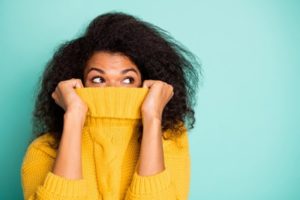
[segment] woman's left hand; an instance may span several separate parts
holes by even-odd
[[[142,104],[141,111],[143,118],[152,119],[150,118],[155,118],[161,120],[162,116],[163,110],[166,105],[173,96],[174,94],[173,90],[173,86],[165,82],[158,80],[145,80],[142,87],[145,88],[149,88],[149,91],[145,99]]]

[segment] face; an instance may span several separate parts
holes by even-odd
[[[87,62],[86,67],[84,71],[84,86],[87,87],[141,87],[142,83],[142,79],[141,74],[137,66],[126,56],[122,54],[118,53],[113,53],[100,51],[94,53]]]

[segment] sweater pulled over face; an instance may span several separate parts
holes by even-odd
[[[29,146],[24,157],[21,169],[21,176],[24,199],[50,200],[61,199],[67,200],[71,199],[82,200],[117,200],[121,199],[134,200],[161,200],[179,200],[188,199],[190,183],[190,158],[188,136],[185,128],[181,136],[173,140],[165,140],[162,136],[164,154],[165,168],[162,172],[149,176],[142,176],[137,173],[137,166],[141,143],[138,142],[139,133],[138,128],[142,123],[141,106],[149,90],[148,88],[103,87],[105,88],[87,87],[89,88],[76,88],[76,92],[87,105],[88,109],[84,126],[82,132],[82,167],[83,179],[71,180],[61,176],[52,173],[52,169],[56,156],[56,150],[51,148],[48,143],[53,141],[53,137],[47,133],[35,139]],[[166,132],[162,134],[170,134],[170,132]]]

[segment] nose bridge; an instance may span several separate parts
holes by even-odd
[[[107,82],[107,86],[114,87],[118,87],[120,84],[117,78],[109,78],[109,80]]]

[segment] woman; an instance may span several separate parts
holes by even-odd
[[[190,175],[190,158],[187,131],[187,127],[192,128],[195,121],[193,108],[195,100],[200,71],[200,66],[192,54],[181,46],[164,31],[157,27],[132,16],[123,13],[115,12],[101,15],[97,17],[91,22],[82,36],[64,44],[59,48],[47,66],[42,77],[38,95],[36,101],[33,119],[35,136],[31,142],[24,157],[21,174],[23,191],[25,199],[143,199],[188,199]]]

